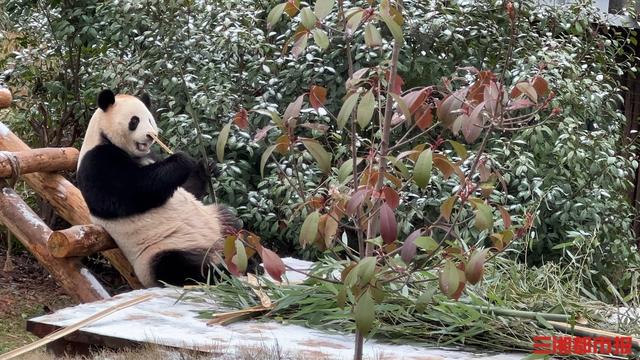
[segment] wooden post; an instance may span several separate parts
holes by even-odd
[[[59,175],[51,173],[38,172],[24,175],[22,177],[32,189],[49,202],[56,210],[61,217],[73,225],[78,225],[91,224],[90,214],[80,190],[63,177]],[[144,288],[135,275],[132,267],[122,252],[118,248],[102,252],[102,253],[123,276],[134,290]],[[0,121],[0,150],[15,152],[32,150],[14,134]]]
[[[79,154],[78,150],[74,148],[43,148],[26,151],[10,152],[0,151],[0,178],[12,176],[14,171],[18,171],[20,175],[36,172],[50,172],[64,170],[75,170]]]
[[[72,257],[82,257],[91,255],[101,251],[117,248],[117,244],[101,226],[95,225],[77,225],[70,228],[58,231],[53,231],[48,238],[47,245],[48,249],[52,256],[57,258]]]
[[[79,258],[69,259],[58,259],[51,256],[48,252],[46,246],[46,241],[51,231],[38,215],[34,213],[13,189],[6,187],[4,181],[0,181],[3,188],[0,194],[0,220],[21,242],[36,258],[73,299],[80,302],[90,302],[110,298],[109,294],[88,270],[81,265]]]

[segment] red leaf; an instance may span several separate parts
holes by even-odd
[[[270,276],[276,280],[281,282],[282,280],[281,276],[285,271],[285,266],[283,262],[279,256],[274,252],[262,246],[260,255],[262,259],[264,267],[267,272]]]
[[[534,105],[533,101],[532,103],[528,98],[522,98],[514,100],[508,108],[508,110],[516,110],[526,108],[528,108]]]
[[[547,93],[549,89],[547,81],[543,78],[539,76],[535,76],[531,82],[538,95],[543,95]]]
[[[393,189],[387,186],[386,186],[382,189],[383,197],[386,202],[392,209],[396,209],[398,207],[400,199],[398,193]]]
[[[295,127],[295,123],[291,124],[291,119],[295,119],[299,116],[303,101],[305,95],[303,94],[298,97],[294,102],[290,103],[285,111],[283,119],[289,126],[294,127]]]
[[[254,138],[254,141],[257,142],[265,138],[269,130],[275,128],[275,125],[268,125],[263,128],[258,130]]]
[[[351,215],[351,216],[355,215],[357,210],[362,203],[370,192],[370,190],[368,189],[363,189],[355,192],[351,197],[347,204],[346,209],[347,214]]]
[[[298,11],[300,3],[300,1],[298,0],[288,0],[286,6],[285,4],[284,12],[288,14],[291,17],[295,16]]]
[[[389,244],[395,241],[397,237],[397,224],[394,213],[390,206],[386,203],[382,203],[380,210],[380,232],[383,239],[386,244]]]
[[[390,88],[390,92],[392,93],[399,94],[402,92],[402,87],[404,83],[404,81],[397,73],[395,79],[393,83],[393,88]],[[387,75],[386,77],[388,82],[391,78],[389,73],[387,70]],[[387,86],[391,87],[391,83]]]
[[[310,90],[309,97],[310,103],[313,108],[317,110],[321,107],[323,106],[326,101],[327,89],[323,87],[319,86],[313,85]]]
[[[483,129],[482,127],[484,124],[484,119],[482,111],[486,102],[482,102],[477,105],[469,116],[469,120],[462,124],[462,130],[466,143],[473,143],[480,135]]]
[[[403,261],[408,265],[413,259],[416,256],[417,248],[415,244],[415,240],[422,235],[422,230],[419,229],[410,234],[405,240],[401,248],[401,257]]]
[[[469,97],[473,103],[474,102],[479,103],[485,100],[485,87],[490,84],[491,81],[495,79],[495,75],[490,71],[482,71],[477,75],[477,79],[471,87],[469,91]]]
[[[416,113],[415,120],[416,118],[416,124],[421,130],[425,130],[432,125],[433,119],[433,113],[431,108],[430,106],[428,107],[419,109]]]
[[[236,114],[233,120],[236,125],[242,129],[246,129],[249,127],[248,118],[248,112],[243,108],[241,108]]]
[[[504,225],[504,228],[507,229],[511,227],[511,219],[510,215],[504,208],[500,206],[498,208],[501,214]]]
[[[431,89],[426,88],[410,92],[401,98],[404,102],[409,108],[411,114],[415,113],[419,108],[420,106],[424,104],[427,98],[430,94]]]

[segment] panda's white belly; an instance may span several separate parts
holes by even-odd
[[[155,254],[161,251],[168,250],[210,249],[209,254],[222,253],[224,243],[221,230],[219,213],[215,205],[204,205],[191,194],[182,188],[178,188],[170,199],[161,207],[125,219],[107,220],[92,216],[93,222],[104,227],[106,231],[110,234],[133,266],[137,276],[144,286],[148,287],[153,286],[155,280],[150,273],[151,262]]]

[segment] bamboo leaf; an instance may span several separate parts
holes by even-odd
[[[465,147],[465,146],[458,142],[453,140],[448,140],[448,141],[452,146],[457,155],[463,160],[467,159],[468,155],[468,153]]]
[[[487,205],[483,203],[476,203],[475,222],[475,227],[480,230],[490,229],[493,225],[493,218],[491,208]]]
[[[374,112],[375,108],[375,99],[372,90],[369,90],[361,99],[357,109],[357,121],[361,128],[365,128],[370,122]]]
[[[363,9],[359,8],[358,9],[354,11],[348,19],[345,28],[347,35],[352,36],[359,24],[360,24],[363,17],[364,13]]]
[[[438,243],[431,237],[427,236],[420,236],[415,240],[415,244],[416,246],[421,248],[426,251],[429,252],[435,251],[438,247]]]
[[[287,3],[286,2],[277,5],[270,11],[267,17],[268,28],[272,28],[280,19]]]
[[[345,125],[355,106],[359,96],[357,92],[351,95],[345,100],[337,117],[337,121],[338,129],[342,129]]]
[[[232,123],[227,123],[223,128],[219,134],[218,139],[216,146],[216,150],[217,158],[219,162],[223,162],[224,158],[224,151],[228,138],[230,130],[231,124]]]
[[[389,29],[398,45],[403,45],[404,41],[402,29],[399,24],[394,21],[393,17],[389,16],[390,15],[380,14],[381,17]]]
[[[320,217],[320,213],[318,211],[314,211],[306,217],[301,228],[299,238],[299,242],[304,249],[308,244],[312,244],[315,240],[318,233],[318,226]]]
[[[430,180],[431,176],[433,162],[432,151],[429,147],[429,149],[422,151],[417,160],[414,169],[414,173],[413,175],[415,183],[421,188],[425,188],[428,184]]]
[[[301,18],[301,22],[304,27],[309,30],[313,29],[315,26],[316,21],[316,17],[310,7],[306,7],[301,10],[300,14]]]
[[[335,3],[335,0],[318,0],[315,5],[314,12],[316,16],[319,20],[322,20],[331,13],[331,11]]]
[[[382,45],[382,39],[381,35],[379,31],[375,25],[369,22],[365,28],[364,38],[366,46],[373,48],[378,47]]]
[[[375,305],[369,289],[361,295],[356,304],[354,311],[355,315],[354,315],[356,326],[360,332],[365,336],[369,333],[372,328],[375,315]]]
[[[354,270],[357,274],[360,281],[360,285],[363,286],[369,283],[373,277],[375,273],[376,258],[372,256],[368,256],[361,260]]]
[[[312,32],[315,43],[323,50],[329,47],[329,39],[325,31],[321,29],[314,29]]]
[[[261,177],[264,178],[264,168],[268,159],[277,146],[275,145],[271,145],[266,148],[264,153],[262,154],[260,168]]]
[[[448,297],[453,296],[459,286],[460,281],[458,273],[458,270],[455,265],[451,260],[447,260],[444,267],[439,274],[439,286],[441,291]]]
[[[240,273],[244,273],[246,271],[247,267],[247,256],[245,247],[241,240],[237,239],[235,241],[235,248],[236,252],[235,259],[235,263]]]
[[[318,163],[319,167],[324,173],[328,173],[331,168],[331,163],[332,155],[327,152],[320,143],[312,139],[301,139],[301,141],[311,154]]]

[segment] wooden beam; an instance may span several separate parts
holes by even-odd
[[[51,172],[63,170],[75,170],[79,154],[78,150],[74,148],[43,148],[26,151],[10,152],[4,151],[0,151],[0,178],[12,176],[15,170],[20,174],[26,174],[36,172]]]
[[[78,258],[56,259],[49,254],[46,247],[46,241],[51,232],[49,228],[41,219],[21,198],[13,189],[6,187],[4,181],[0,181],[3,187],[0,193],[0,220],[21,242],[36,258],[39,262],[71,297],[80,302],[91,302],[106,299],[110,297],[108,293],[89,271],[83,267]]]
[[[117,248],[117,244],[101,226],[95,225],[77,225],[66,229],[52,232],[47,241],[47,247],[52,256],[57,258],[74,257],[82,257],[91,255],[101,251]]]
[[[59,174],[40,172],[22,175],[22,177],[30,187],[52,205],[60,216],[72,225],[92,224],[89,211],[80,190]],[[144,288],[135,275],[132,267],[120,249],[114,249],[101,252],[110,262],[123,276],[134,290]],[[0,121],[0,150],[15,152],[32,150]]]

